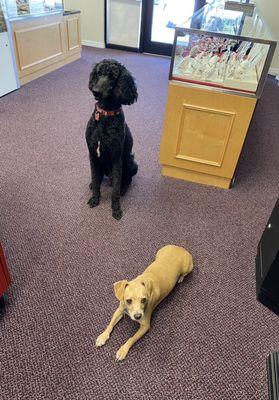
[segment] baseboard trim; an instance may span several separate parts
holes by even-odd
[[[126,46],[121,45],[109,44],[107,42],[106,47],[107,48],[119,50],[126,51],[136,52],[139,53],[139,48]]]
[[[279,75],[279,68],[270,68],[269,70],[269,74],[272,75],[276,76]]]
[[[89,40],[83,40],[81,41],[82,45],[92,47],[100,48],[104,49],[105,47],[105,43],[103,42],[97,42]]]

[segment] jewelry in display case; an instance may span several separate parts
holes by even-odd
[[[256,8],[251,8],[249,4],[249,12],[245,12],[245,8],[231,11],[223,0],[217,0],[206,6],[191,17],[190,28],[178,27],[176,29],[173,54],[170,75],[170,79],[240,91],[260,95],[269,68],[276,44]]]

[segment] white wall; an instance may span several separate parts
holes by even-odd
[[[279,22],[278,24],[279,16],[279,0],[255,0],[260,10],[262,15],[266,21],[270,28],[274,37],[278,42],[274,57],[273,59],[271,72],[275,74],[279,74]]]
[[[65,9],[75,9],[81,11],[81,34],[82,44],[97,47],[104,47],[104,0],[64,0],[64,5]]]
[[[108,42],[110,43],[133,47],[138,47],[139,31],[139,24],[141,5],[141,1],[121,0],[110,0],[111,8],[110,10],[114,15],[111,26]],[[104,47],[104,4],[105,0],[64,0],[64,5],[65,9],[76,9],[81,10],[81,32],[82,44],[97,47]]]

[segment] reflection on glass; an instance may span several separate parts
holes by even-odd
[[[7,30],[7,29],[4,16],[1,4],[0,2],[0,33],[8,31]]]
[[[212,32],[225,33],[223,34],[241,35],[261,39],[273,39],[268,28],[255,8],[252,15],[242,12],[225,9],[225,0],[217,0],[203,7],[191,16],[190,19],[177,26],[186,28],[190,27]]]
[[[178,35],[175,45],[175,54],[172,75],[173,79],[189,82],[238,90],[252,93],[256,93],[271,44],[251,41],[247,38],[264,39],[271,39],[270,34],[255,8],[253,15],[248,15],[243,12],[228,10],[224,9],[224,1],[218,1],[206,6],[193,15],[187,23],[194,31],[187,30],[183,24],[182,29],[177,28]],[[226,34],[231,36],[226,38]]]
[[[29,0],[16,0],[16,2],[18,14],[29,14],[30,12]]]
[[[154,0],[153,5],[153,14],[152,29],[151,40],[157,42],[172,44],[174,39],[174,28],[178,26],[192,15],[194,10],[195,0]]]

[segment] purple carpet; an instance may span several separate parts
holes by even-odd
[[[279,88],[273,79],[269,79],[255,113],[239,164],[234,188],[228,191],[161,177],[158,159],[168,81],[169,59],[116,51],[84,48],[82,59],[31,83],[0,100],[1,137],[0,164],[0,237],[13,279],[13,284],[8,293],[7,310],[0,320],[0,400],[90,400],[109,399],[267,400],[266,358],[269,353],[279,349],[279,318],[256,301],[254,263],[257,244],[278,195],[279,173]],[[126,119],[134,135],[136,159],[140,169],[130,190],[122,201],[124,218],[118,222],[111,217],[110,202],[111,188],[104,184],[100,206],[93,210],[86,205],[89,198],[89,164],[84,132],[94,104],[87,85],[92,63],[106,57],[116,58],[127,65],[137,79],[139,94],[139,102],[125,109]],[[136,329],[136,324],[126,318],[116,327],[106,347],[95,349],[95,339],[104,329],[117,305],[112,286],[115,281],[136,276],[152,261],[157,250],[168,242],[186,247],[193,254],[195,267],[193,274],[174,290],[155,312],[151,331],[133,347],[125,362],[120,364],[115,361],[116,351]]]

